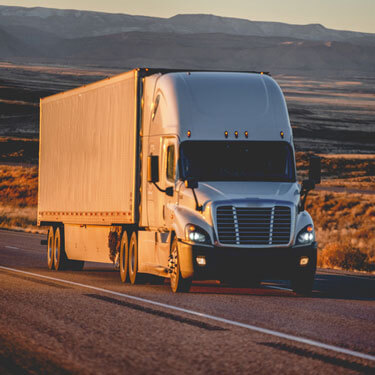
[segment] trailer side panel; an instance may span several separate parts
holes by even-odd
[[[135,189],[137,126],[136,122],[137,88],[137,71],[130,72],[41,100],[39,182],[38,222],[56,222],[84,224],[97,224],[106,225],[114,223],[135,223]]]

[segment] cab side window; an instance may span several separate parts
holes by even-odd
[[[169,145],[167,148],[167,165],[166,176],[168,181],[174,182],[176,174],[175,173],[175,149],[174,145]]]

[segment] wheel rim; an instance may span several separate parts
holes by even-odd
[[[134,241],[132,241],[131,244],[130,254],[131,254],[130,258],[131,272],[134,273],[135,269],[135,256],[134,245]]]
[[[121,244],[119,259],[119,265],[121,281],[124,282],[126,281],[128,273],[128,258],[127,260],[128,254],[128,246],[126,233],[124,233],[122,237]]]
[[[47,258],[48,268],[51,269],[53,268],[54,256],[54,244],[53,229],[50,229],[48,235],[47,254]]]
[[[125,272],[126,264],[125,248],[125,244],[123,244],[121,250],[122,257],[121,262],[121,268],[122,272]]]
[[[54,244],[55,242],[54,251],[54,258],[55,268],[57,269],[59,265],[60,251],[60,234],[58,229],[57,228],[55,235],[55,239]]]

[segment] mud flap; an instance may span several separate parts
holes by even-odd
[[[188,244],[183,243],[179,241],[178,244],[178,253],[180,265],[180,269],[181,275],[184,279],[189,278],[193,278],[194,274],[193,259],[193,253],[192,246]]]

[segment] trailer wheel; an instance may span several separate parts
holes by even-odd
[[[310,270],[306,270],[305,272],[297,272],[295,276],[291,279],[291,287],[294,292],[301,295],[307,296],[311,295],[315,276],[315,272],[314,272]]]
[[[55,231],[54,240],[54,267],[56,271],[63,270],[67,268],[68,264],[68,260],[66,256],[64,244],[64,235],[63,230],[61,227],[57,227]]]
[[[54,267],[54,229],[51,225],[48,230],[47,250],[47,261],[48,269],[52,270]]]
[[[128,279],[128,274],[129,254],[129,247],[128,236],[126,231],[124,231],[121,238],[120,249],[119,259],[119,263],[120,277],[122,282],[125,283]]]
[[[170,271],[171,269],[170,280],[171,288],[174,293],[181,292],[188,292],[191,286],[192,280],[191,278],[184,279],[181,274],[180,270],[180,266],[178,252],[178,241],[176,236],[172,243],[170,259]]]

